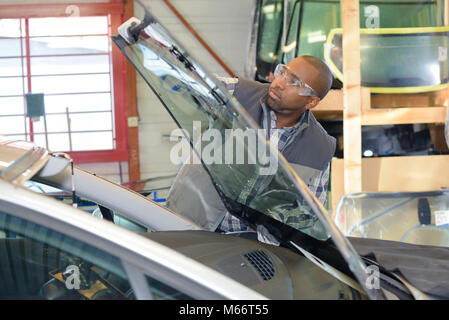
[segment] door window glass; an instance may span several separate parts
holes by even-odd
[[[101,250],[50,229],[22,219],[0,212],[0,284],[0,298],[17,299],[64,299],[85,300],[114,299],[133,299],[134,295],[119,259]]]

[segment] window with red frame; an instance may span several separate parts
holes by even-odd
[[[114,95],[125,95],[114,87],[114,79],[117,68],[113,68],[112,46],[110,38],[111,32],[111,16],[66,17],[10,18],[0,20],[0,134],[23,140],[31,141],[52,151],[71,152],[76,155],[84,153],[82,158],[89,160],[80,162],[127,160],[123,152],[117,157],[111,156],[119,149],[124,149],[126,138],[123,126],[126,120],[125,112],[117,112],[125,106],[117,106],[124,100],[117,99]],[[31,118],[26,115],[26,101],[25,96],[30,93],[44,94],[45,117]],[[121,132],[117,133],[117,123]]]

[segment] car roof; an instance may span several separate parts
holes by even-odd
[[[69,191],[76,186],[76,194],[90,200],[122,213],[135,221],[155,230],[180,230],[203,229],[186,218],[155,203],[149,199],[102,177],[97,176],[89,172],[75,167],[72,171],[67,167],[70,163],[70,158],[64,157],[64,153],[51,153],[44,148],[37,146],[32,142],[13,140],[5,136],[0,136],[0,179],[14,184],[23,186],[27,180],[31,180],[45,184],[62,190]],[[73,174],[77,176],[76,183],[72,185]]]
[[[45,148],[39,147],[30,142],[9,139],[7,136],[0,136],[0,178],[16,184],[22,184],[27,180],[34,176],[49,160],[50,156],[48,152]]]

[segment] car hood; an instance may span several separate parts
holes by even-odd
[[[366,267],[350,243],[340,232],[323,206],[294,171],[282,155],[266,138],[264,133],[233,96],[229,94],[223,84],[190,56],[147,9],[143,21],[133,18],[124,23],[119,29],[119,34],[112,37],[113,41],[136,69],[159,99],[180,128],[187,141],[201,160],[227,210],[254,228],[263,226],[285,246],[303,254],[307,253],[330,264],[358,280],[362,287],[367,278]],[[254,140],[243,139],[240,146],[245,152],[247,161],[242,163],[238,162],[235,155],[231,162],[209,161],[201,151],[205,147],[204,140],[198,139],[198,135],[214,132],[226,137],[226,130],[239,130],[244,133],[254,132]],[[261,149],[268,157],[268,161],[250,161],[251,156],[259,155]],[[364,290],[370,298],[383,298],[381,290]],[[277,161],[273,171],[270,160]],[[224,148],[224,139],[217,144]],[[291,222],[297,215],[302,218]],[[220,141],[214,137],[212,142]],[[262,186],[258,190],[255,185]],[[245,188],[252,184],[251,188]]]

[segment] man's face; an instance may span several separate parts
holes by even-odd
[[[282,114],[295,116],[312,107],[311,101],[316,97],[303,96],[299,95],[297,87],[287,85],[287,80],[282,76],[278,76],[272,81],[267,99],[268,105],[276,112]],[[292,72],[301,78],[306,83],[313,86],[314,81],[318,78],[318,71],[306,61],[301,58],[296,58],[287,65],[290,73]]]

